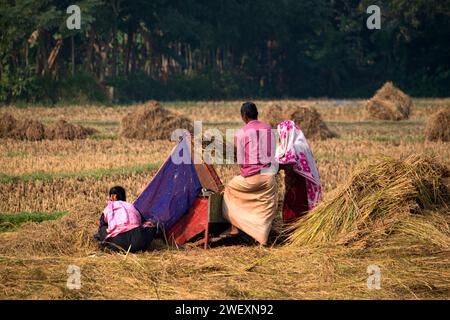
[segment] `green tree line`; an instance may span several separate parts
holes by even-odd
[[[368,97],[385,81],[392,80],[405,91],[416,96],[448,96],[450,84],[450,0],[179,0],[80,0],[0,0],[0,102],[7,103],[18,101],[55,103],[61,101],[85,102],[106,101],[108,97],[120,102],[143,101],[149,99],[221,99],[250,97],[269,98],[292,97]],[[68,30],[66,8],[74,3],[81,8],[81,30]],[[381,30],[369,30],[365,24],[369,15],[366,10],[372,3],[381,7]]]

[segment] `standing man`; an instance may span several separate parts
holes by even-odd
[[[235,144],[237,148],[237,157],[240,168],[240,175],[233,178],[225,188],[223,207],[223,215],[233,225],[224,235],[235,235],[241,230],[252,237],[260,243],[266,246],[276,209],[276,196],[277,188],[275,176],[278,170],[274,160],[274,155],[276,139],[271,130],[271,126],[258,120],[258,113],[255,103],[247,102],[241,106],[241,116],[245,126],[238,131],[235,137]]]

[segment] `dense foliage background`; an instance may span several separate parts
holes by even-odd
[[[121,102],[140,101],[150,99],[219,99],[253,97],[268,98],[293,97],[369,97],[385,80],[392,80],[408,93],[417,96],[449,96],[450,85],[450,0],[393,0],[389,1],[359,0],[138,0],[131,1],[115,0],[41,0],[0,0],[0,103],[19,101],[53,103],[64,101],[83,102],[108,101],[108,88],[114,87],[115,100]],[[372,4],[380,5],[382,14],[382,30],[368,30],[366,26],[366,8]],[[72,4],[80,5],[82,26],[80,30],[69,31],[66,26],[67,7]]]

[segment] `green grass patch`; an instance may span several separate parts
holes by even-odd
[[[107,127],[117,127],[121,124],[120,123],[119,121],[111,121],[91,120],[79,120],[77,121],[73,121],[74,124],[78,124],[84,126]]]
[[[56,174],[47,173],[43,172],[32,172],[34,173],[29,173],[21,175],[10,175],[2,173],[0,173],[0,183],[9,183],[21,181],[40,180],[46,181],[48,180],[52,180]]]
[[[45,221],[58,219],[67,214],[67,211],[57,211],[55,212],[30,212],[8,213],[0,213],[0,232],[11,231],[15,230],[24,223],[29,222],[35,222],[39,223]]]
[[[404,136],[399,136],[395,135],[393,136],[381,135],[372,135],[368,136],[368,141],[384,142],[397,143],[404,142],[408,143],[423,142],[424,140],[424,136],[410,136],[412,135]]]
[[[57,178],[89,178],[100,179],[106,176],[116,175],[120,175],[137,174],[156,169],[162,164],[158,162],[159,163],[142,164],[144,165],[127,166],[108,168],[102,168],[86,171],[66,173],[55,173],[37,172],[29,173],[21,175],[11,175],[0,173],[0,183],[13,183],[21,181],[33,181],[37,180],[44,181],[51,181]]]
[[[88,136],[87,139],[96,140],[116,140],[118,139],[118,135],[117,134],[109,133],[95,133],[95,134]]]
[[[368,137],[368,140],[372,141],[381,142],[394,142],[398,140],[396,139],[398,138],[394,137],[379,135],[373,135]]]
[[[6,153],[6,157],[11,157],[9,158],[18,157],[24,157],[28,156],[29,153],[24,151],[10,151]]]

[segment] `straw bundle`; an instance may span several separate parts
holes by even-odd
[[[290,109],[288,111],[288,107],[284,106],[285,107],[279,106],[281,105],[270,103],[268,109],[263,115],[262,120],[267,123],[271,125],[272,128],[276,128],[278,124],[287,119]]]
[[[335,133],[331,131],[322,119],[320,114],[315,108],[297,107],[294,111],[289,117],[297,124],[298,124],[305,135],[308,139],[325,140],[331,138],[338,137]]]
[[[37,120],[26,119],[20,120],[15,119],[13,116],[7,113],[0,114],[0,138],[9,138],[23,140],[36,141],[46,139],[52,140],[57,139],[65,139],[67,140],[82,139],[97,132],[95,129],[72,124],[64,120],[60,120],[57,122],[46,126]]]
[[[122,119],[121,124],[120,135],[126,138],[145,140],[153,141],[156,140],[170,140],[173,132],[177,129],[185,129],[191,132],[193,131],[193,125],[190,119],[165,109],[156,101],[150,101],[144,106],[135,111],[128,114]]]
[[[80,125],[72,124],[64,120],[61,120],[49,125],[45,128],[45,135],[46,139],[67,139],[65,140],[83,139],[97,132],[98,131],[92,128],[87,128]]]
[[[18,120],[8,113],[4,113],[0,115],[0,138],[10,138],[22,140],[27,140],[34,141],[41,140],[45,138],[44,125],[38,121],[34,120],[26,119],[22,120]]]
[[[16,139],[20,139],[24,140],[35,141],[45,139],[45,128],[43,124],[36,120],[25,119],[21,121],[17,121],[17,127],[12,131],[10,136]]]
[[[17,121],[13,116],[8,113],[1,113],[0,116],[0,138],[7,138],[11,136],[11,132],[15,129],[17,125]]]
[[[409,118],[413,104],[412,100],[410,97],[394,86],[392,82],[388,82],[383,85],[383,87],[377,91],[373,98],[368,101],[366,107],[366,114],[368,119],[385,120],[393,120],[397,121]]]
[[[450,107],[439,111],[432,115],[428,120],[426,124],[425,133],[426,139],[430,141],[450,141]]]
[[[276,128],[278,124],[285,120],[293,120],[301,129],[307,138],[313,140],[325,140],[331,138],[338,137],[335,133],[331,131],[323,120],[319,112],[313,107],[291,106],[282,106],[275,104],[276,105],[271,105],[268,111],[264,116],[262,120],[270,124],[274,128]]]
[[[374,244],[385,239],[387,235],[401,234],[403,241],[412,237],[416,240],[449,248],[450,242],[448,226],[449,218],[448,212],[449,194],[444,182],[445,178],[449,176],[449,170],[444,166],[429,158],[422,156],[411,156],[403,160],[380,158],[361,164],[343,187],[338,189],[330,199],[322,203],[302,219],[298,221],[289,229],[290,233],[288,241],[291,245],[298,245],[307,243],[316,244],[331,242],[342,244],[356,244],[364,246]],[[436,215],[436,210],[441,213]]]

